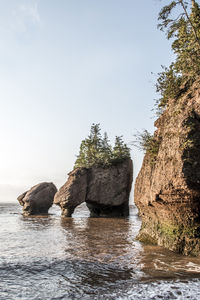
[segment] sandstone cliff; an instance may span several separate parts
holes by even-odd
[[[159,149],[156,158],[152,159],[151,153],[146,153],[141,170],[136,180],[134,193],[135,201],[142,219],[142,227],[138,237],[141,241],[152,242],[178,252],[182,253],[186,255],[191,254],[196,255],[200,255],[200,93],[199,84],[196,83],[191,90],[186,92],[177,100],[171,100],[166,110],[155,123],[157,129],[154,135],[155,140],[159,141]]]
[[[129,198],[132,182],[132,175],[133,171],[132,162],[130,158],[109,167],[92,167],[87,169],[85,168],[78,168],[71,172],[67,181],[56,194],[53,202],[61,207],[63,216],[71,216],[77,206],[85,201],[90,211],[91,216],[101,217],[104,216],[128,216],[129,212]]]

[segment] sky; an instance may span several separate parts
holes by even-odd
[[[112,143],[116,135],[123,135],[124,140],[131,147],[131,153],[134,165],[134,179],[137,175],[142,163],[143,153],[131,146],[135,133],[144,129],[154,132],[155,113],[153,109],[157,95],[155,89],[156,75],[161,69],[161,65],[169,65],[172,58],[169,41],[166,40],[165,34],[157,30],[157,18],[160,8],[170,2],[163,0],[28,0],[0,0],[0,139],[0,201],[16,201],[17,196],[36,184],[43,181],[54,182],[58,188],[67,180],[67,174],[72,170],[81,141],[88,136],[92,123],[100,123],[102,133],[106,130]]]

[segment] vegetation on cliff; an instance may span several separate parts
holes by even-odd
[[[159,139],[161,138],[156,137],[150,133],[149,133],[146,129],[141,132],[136,132],[138,133],[134,135],[135,137],[135,141],[131,142],[133,143],[131,144],[140,150],[145,151],[143,152],[148,153],[150,158],[151,164],[154,164],[156,160],[157,155],[159,150],[161,140]]]
[[[164,6],[160,12],[158,20],[159,20],[158,28],[166,32],[168,39],[172,39],[172,50],[175,55],[175,61],[168,67],[162,66],[163,71],[158,74],[158,78],[156,86],[157,92],[159,92],[161,96],[157,103],[159,110],[165,108],[170,98],[177,98],[187,89],[193,84],[200,75],[200,8],[198,3],[194,0],[187,1],[179,0],[171,1],[169,5]]]
[[[94,166],[101,166],[106,167],[111,165],[122,161],[130,157],[130,150],[127,146],[122,139],[122,136],[116,136],[115,143],[114,147],[112,147],[109,140],[106,132],[105,131],[103,138],[101,134],[100,124],[92,124],[89,136],[81,142],[79,154],[77,157],[74,168],[82,167],[87,168]]]
[[[172,50],[175,55],[175,61],[168,67],[162,66],[163,71],[159,73],[156,85],[156,91],[160,94],[160,98],[157,102],[157,111],[158,115],[163,111],[168,103],[169,99],[177,99],[200,77],[200,5],[194,0],[187,1],[179,0],[172,1],[161,9],[158,19],[159,21],[158,28],[163,31],[166,31],[167,38],[173,40],[172,45]],[[132,144],[149,155],[151,163],[155,163],[159,149],[161,138],[151,134],[146,130],[135,134],[136,139]]]
[[[199,101],[200,77],[200,7],[197,1],[191,0],[185,1],[181,0],[169,1],[169,5],[164,6],[159,15],[159,28],[167,32],[167,38],[172,40],[172,49],[175,55],[175,60],[168,68],[164,67],[158,78],[157,89],[161,96],[157,104],[163,113],[155,123],[157,129],[153,136],[145,130],[137,135],[137,143],[146,153],[141,170],[136,180],[134,194],[134,198],[142,220],[142,226],[138,237],[140,241],[159,245],[186,255],[200,255],[200,207],[199,203],[200,191],[200,113]],[[152,156],[156,163],[152,166]]]

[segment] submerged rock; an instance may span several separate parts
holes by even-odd
[[[34,186],[29,190],[24,193],[17,198],[19,202],[23,207],[23,211],[24,215],[26,215],[47,214],[50,207],[52,206],[53,202],[54,196],[57,190],[56,186],[52,183],[48,183],[44,182]]]
[[[129,198],[132,182],[132,175],[133,171],[132,162],[129,158],[121,162],[106,168],[100,167],[92,167],[88,169],[84,168],[78,168],[71,172],[67,181],[56,194],[53,202],[61,207],[63,216],[71,216],[77,206],[84,202],[86,202],[88,208],[89,208],[91,216],[101,217],[103,216],[107,217],[116,216],[128,216],[129,212]]]
[[[200,255],[200,92],[199,85],[194,87],[177,100],[170,101],[166,110],[155,123],[157,130],[154,135],[155,140],[159,141],[159,149],[156,158],[152,158],[151,152],[145,155],[141,170],[136,180],[134,197],[142,220],[142,226],[138,238],[142,241],[154,243],[180,253],[196,255]]]

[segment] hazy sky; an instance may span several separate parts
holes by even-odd
[[[17,195],[33,185],[43,181],[52,181],[59,187],[66,181],[68,172],[72,169],[80,143],[89,133],[91,123],[101,123],[102,132],[106,131],[113,142],[115,135],[123,135],[126,142],[130,143],[136,130],[140,131],[144,128],[153,131],[154,114],[151,110],[154,105],[156,96],[154,84],[156,78],[151,72],[157,73],[161,70],[160,64],[168,65],[171,58],[170,46],[163,33],[157,30],[157,16],[160,8],[169,1],[148,0],[0,0],[0,153],[0,201],[16,201]],[[143,154],[133,149],[132,154],[136,176],[141,164]]]

